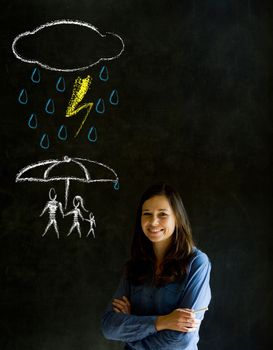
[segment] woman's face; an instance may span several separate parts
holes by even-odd
[[[146,237],[153,243],[163,242],[169,243],[173,234],[175,230],[176,224],[176,220],[175,215],[171,206],[166,196],[162,195],[157,195],[150,198],[144,202],[142,207],[141,224],[142,229]]]

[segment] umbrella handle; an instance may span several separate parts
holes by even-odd
[[[71,180],[67,179],[65,181],[65,209],[67,209],[68,198],[69,190],[70,181]]]

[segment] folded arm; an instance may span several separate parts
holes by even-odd
[[[140,340],[148,336],[157,332],[155,326],[156,316],[138,316],[124,313],[120,313],[113,311],[112,303],[109,303],[106,310],[103,315],[101,324],[102,326],[102,331],[105,338],[111,340],[115,340],[127,342]],[[129,297],[129,286],[128,282],[124,279],[122,279],[118,288],[114,295],[114,298],[120,298],[123,296]]]
[[[112,303],[109,303],[107,309],[102,318],[102,330],[104,335],[107,339],[114,340],[125,341],[133,350],[147,350],[151,349],[166,350],[186,349],[192,342],[198,342],[198,334],[195,332],[187,332],[171,330],[168,315],[158,316],[159,315],[149,316],[137,316],[124,313],[120,313],[113,311]],[[192,259],[187,278],[185,289],[181,297],[178,307],[182,309],[199,309],[208,306],[211,296],[209,284],[210,268],[210,262],[205,254],[201,253]],[[122,280],[113,298],[119,299],[123,296],[129,297],[129,286],[127,280]],[[201,321],[204,317],[204,313],[198,313],[195,317]]]
[[[189,268],[190,268],[184,292],[181,298],[179,308],[200,309],[208,306],[211,298],[211,294],[209,285],[209,281],[211,266],[206,254],[201,253],[194,258]],[[181,332],[167,329],[168,327],[163,315],[163,319],[161,324],[162,330],[139,341],[128,342],[128,345],[135,350],[148,350],[152,349],[165,350],[187,349],[190,344],[199,340],[198,335],[196,332]],[[204,316],[204,312],[196,314],[196,318],[201,321]],[[156,325],[161,317],[160,315],[156,320]],[[196,331],[198,332],[200,324]]]

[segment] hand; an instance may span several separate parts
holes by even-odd
[[[188,309],[176,309],[169,314],[162,316],[157,317],[155,325],[157,331],[164,330],[173,330],[183,332],[192,332],[196,330],[200,323],[200,320],[199,320],[195,318],[195,314],[192,310]]]
[[[129,301],[126,296],[124,296],[120,299],[115,299],[112,301],[113,309],[115,312],[119,313],[130,314],[131,312],[131,306]]]

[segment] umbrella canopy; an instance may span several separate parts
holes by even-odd
[[[107,165],[92,160],[81,158],[71,158],[65,155],[62,160],[51,159],[51,160],[40,161],[34,164],[29,165],[20,170],[16,177],[16,182],[28,181],[31,182],[40,182],[63,181],[65,182],[65,209],[67,206],[70,182],[71,181],[75,181],[87,183],[96,182],[113,182],[115,190],[119,188],[119,180],[115,171]]]

